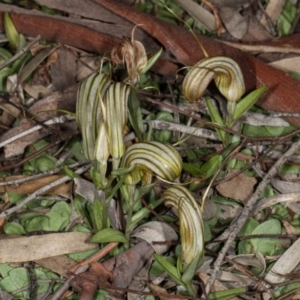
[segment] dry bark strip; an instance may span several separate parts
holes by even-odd
[[[282,71],[272,67],[250,55],[222,43],[217,40],[198,35],[200,41],[211,56],[218,55],[226,55],[236,60],[241,67],[244,75],[248,92],[262,85],[268,85],[268,90],[264,96],[259,100],[259,105],[268,110],[273,110],[289,112],[300,112],[300,106],[297,99],[300,92],[300,82]],[[83,49],[100,53],[105,53],[121,40],[120,39],[94,30],[80,25],[68,22],[67,19],[63,21],[51,16],[44,16],[29,14],[20,13],[16,14],[11,14],[13,21],[19,32],[28,36],[37,36],[39,33],[45,39],[62,43]],[[173,54],[179,62],[185,65],[192,65],[204,57],[198,43],[192,35],[185,29],[175,25],[170,24],[125,5],[118,1],[106,0],[96,0],[92,2],[97,3],[117,15],[129,21],[133,24],[142,24],[142,28],[151,36],[159,42],[165,49]],[[165,60],[164,64],[158,63],[159,68],[158,72],[164,75],[171,74],[174,70],[174,65]],[[300,126],[300,119],[288,119],[295,125]],[[0,5],[0,10],[8,10],[7,6]],[[0,19],[0,28],[3,27],[2,17]],[[121,23],[115,25],[122,30]],[[123,29],[128,29],[127,24]],[[115,31],[112,29],[112,36]],[[114,24],[110,24],[113,29]]]

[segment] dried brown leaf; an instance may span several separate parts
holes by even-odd
[[[220,184],[216,187],[217,190],[222,196],[235,199],[240,200],[244,202],[250,197],[253,192],[253,189],[257,181],[254,177],[249,177],[241,173],[230,180]],[[227,176],[230,176],[236,172],[234,171],[229,171]]]
[[[95,249],[98,245],[97,244],[88,242],[91,236],[89,233],[75,232],[67,232],[63,233],[55,233],[39,235],[35,235],[27,237],[15,237],[11,238],[8,234],[4,240],[0,235],[1,242],[0,253],[0,263],[32,261],[48,257],[78,252]]]
[[[34,262],[41,266],[50,270],[53,272],[58,274],[62,276],[66,276],[69,269],[73,267],[78,264],[76,262],[65,255],[58,255],[60,256],[47,257],[37,260]]]

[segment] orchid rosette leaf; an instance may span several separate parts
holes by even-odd
[[[185,77],[183,84],[183,92],[187,100],[191,102],[199,101],[207,88],[210,82],[214,79],[216,86],[224,97],[230,102],[235,102],[245,93],[245,85],[242,72],[239,66],[235,61],[228,57],[222,56],[217,56],[215,57],[206,57],[194,66],[192,68]]]
[[[155,175],[165,180],[172,181],[181,175],[182,167],[182,161],[180,156],[176,149],[170,145],[164,144],[157,142],[152,141],[150,142],[137,143],[130,146],[126,151],[122,159],[121,167],[129,167],[134,166],[133,170],[132,170],[125,181],[129,184],[137,184],[141,180],[149,181],[149,176]],[[148,177],[148,180],[145,179]]]
[[[182,254],[181,259],[184,265],[183,267],[185,271],[192,262],[193,264],[196,258],[197,263],[199,265],[204,253],[204,228],[201,210],[200,206],[189,191],[189,190],[182,186],[174,186],[169,188],[164,192],[163,196],[165,205],[171,207],[175,208],[178,214],[179,220],[180,232],[182,248]]]
[[[99,129],[100,124],[102,119],[102,112],[99,97],[103,97],[110,83],[110,80],[108,76],[103,74],[94,73],[87,77],[81,84],[77,93],[76,114],[77,121],[82,133],[83,145],[83,152],[86,158],[90,160],[95,160],[95,145]]]

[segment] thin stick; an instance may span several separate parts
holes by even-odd
[[[86,266],[101,259],[102,258],[117,246],[118,246],[119,243],[117,242],[111,242],[102,249],[87,259],[77,265],[73,266],[69,271],[71,273],[75,272],[77,269],[77,268]]]
[[[41,38],[41,35],[39,35],[35,38],[29,43],[19,51],[13,56],[2,64],[0,66],[0,70],[4,69],[5,67],[9,65],[20,57],[25,53],[29,51],[36,43],[38,43]]]
[[[217,258],[214,264],[214,269],[209,280],[208,281],[206,287],[206,293],[208,294],[215,280],[217,273],[220,269],[221,264],[226,254],[232,243],[247,220],[253,211],[255,205],[257,200],[260,196],[273,176],[277,173],[279,167],[281,167],[288,159],[291,156],[298,150],[300,149],[300,140],[292,145],[288,151],[280,158],[277,161],[271,168],[259,185],[254,193],[248,201],[243,210],[240,216],[236,221],[232,223],[228,229],[221,235],[221,238],[227,238],[227,239],[223,247],[219,253]]]
[[[187,134],[200,137],[207,138],[213,140],[219,140],[219,139],[215,132],[214,132],[210,130],[198,127],[188,126],[170,122],[165,121],[161,120],[152,120],[150,121],[145,121],[145,123],[150,124],[153,129],[166,130],[170,130]]]
[[[112,242],[96,253],[89,258],[75,266],[70,269],[69,272],[71,274],[66,280],[62,286],[49,298],[46,300],[56,300],[60,299],[70,286],[71,282],[75,277],[76,275],[84,272],[87,271],[91,263],[99,260],[107,254],[119,244],[118,242]]]
[[[44,126],[40,125],[37,125],[12,137],[0,143],[0,148],[1,148],[10,143],[20,138],[30,134],[42,128]],[[68,121],[76,119],[72,116],[67,115],[63,115],[63,116],[56,117],[47,121],[42,124],[47,125],[51,125],[61,123]]]
[[[65,176],[37,190],[21,202],[15,206],[2,212],[0,215],[0,220],[16,212],[31,201],[35,199],[36,197],[37,196],[43,193],[44,193],[52,188],[70,180],[72,178],[69,176]],[[91,166],[91,164],[88,165],[83,167],[75,171],[76,174],[81,174],[88,170]]]
[[[52,170],[47,171],[42,173],[30,176],[20,178],[12,180],[6,181],[5,182],[6,177],[2,177],[2,179],[5,181],[0,182],[0,186],[16,185],[34,180],[48,176],[55,174],[59,172],[63,169],[63,167],[59,167]],[[68,166],[69,169],[73,169],[79,167],[88,163],[87,161],[83,161],[81,162],[80,162],[69,165]]]

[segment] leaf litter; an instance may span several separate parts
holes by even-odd
[[[123,49],[125,67],[116,70],[100,57],[69,46],[57,46],[29,54],[22,35],[11,25],[5,30],[9,41],[0,50],[17,53],[15,66],[3,73],[6,86],[2,84],[2,122],[4,131],[0,138],[0,146],[6,150],[2,155],[1,209],[2,229],[1,241],[0,290],[4,298],[41,299],[57,299],[78,293],[82,299],[93,299],[134,297],[135,293],[150,297],[185,299],[201,296],[208,299],[249,299],[248,293],[255,293],[258,299],[270,299],[287,296],[297,298],[299,282],[289,282],[289,275],[297,271],[298,260],[297,247],[299,227],[298,183],[283,180],[300,173],[297,163],[289,160],[299,148],[296,128],[288,124],[285,120],[254,104],[263,91],[235,103],[228,95],[218,78],[213,75],[217,87],[224,96],[210,86],[204,95],[208,109],[203,105],[189,108],[180,86],[187,71],[180,72],[175,82],[156,73],[143,71],[146,66],[126,53],[135,53],[141,33],[139,28],[133,30],[127,50]],[[236,39],[240,42],[262,42],[297,31],[295,15],[296,5],[293,1],[261,3],[257,6],[244,1],[226,4],[216,1],[203,1],[203,5],[166,3],[170,10],[160,4],[135,4],[139,9],[148,12],[150,7],[159,18],[214,35],[216,28],[220,39]],[[95,113],[86,107],[81,113],[76,106],[77,82],[99,70],[104,74],[113,74],[113,80],[136,87],[129,97],[129,117],[125,117],[118,145],[128,135],[124,158],[119,166],[113,136],[107,140],[114,163],[109,159],[105,161],[109,168],[104,172],[95,160],[91,169],[83,154],[83,144],[92,142],[80,138],[86,124],[77,124],[73,114]],[[169,163],[164,153],[172,153],[171,146],[160,146],[161,150],[146,148],[160,145],[173,144],[183,161],[183,170],[174,175],[176,156],[168,168],[148,165],[144,157],[148,150],[153,163]],[[105,111],[108,96],[104,90],[104,98],[100,100],[97,122],[107,127],[119,126],[118,115],[110,122]],[[299,69],[280,58],[281,64],[273,64],[296,76]],[[46,1],[49,9],[58,15],[67,8],[54,1]],[[165,190],[171,194],[173,184],[179,199],[168,200],[162,196]],[[220,253],[212,247],[224,238],[228,240]],[[203,238],[208,248],[199,250],[196,242]],[[157,42],[152,40],[147,49],[157,53]],[[162,204],[172,200],[177,208],[172,211]],[[199,11],[206,11],[204,20],[190,5],[198,5]],[[16,264],[35,261],[34,273],[26,264]],[[223,58],[227,68],[231,68],[234,62]],[[167,226],[166,234],[159,235],[159,228]],[[92,124],[91,130],[98,134],[98,124]],[[209,50],[207,60],[212,59],[219,63],[218,56],[209,57]],[[58,113],[67,114],[67,118],[57,118]],[[272,157],[275,149],[282,159]],[[130,285],[133,280],[139,282],[139,287]],[[100,1],[108,9],[112,9],[106,1]],[[18,70],[18,60],[23,61],[23,67]],[[62,183],[66,187],[60,190],[56,185]],[[10,78],[14,88],[9,85],[9,76],[17,74]],[[140,161],[136,167],[132,162],[136,160]],[[166,109],[169,116],[161,115]],[[7,48],[10,43],[16,49]],[[119,18],[116,10],[112,15]],[[72,182],[77,186],[71,190]]]

